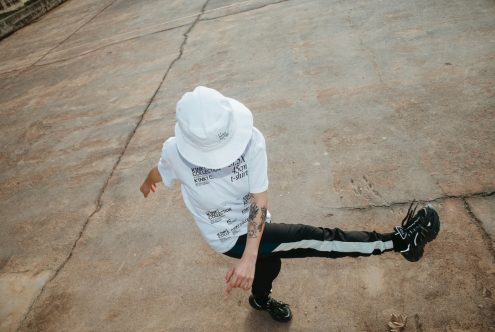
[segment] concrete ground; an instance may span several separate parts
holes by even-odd
[[[385,331],[392,312],[408,315],[406,331],[495,331],[495,23],[494,0],[342,1],[197,0],[193,1],[70,0],[36,22],[0,42],[0,171],[0,331],[363,331]],[[182,94],[198,85],[207,85],[244,102],[255,114],[255,124],[266,136],[269,158],[270,208],[275,221],[388,232],[401,220],[412,199],[431,203],[439,212],[443,225],[437,240],[427,246],[424,259],[412,264],[395,254],[362,258],[286,260],[273,290],[275,297],[291,304],[295,319],[285,326],[272,321],[266,313],[254,312],[247,304],[247,293],[237,289],[229,299],[223,299],[223,276],[234,260],[212,252],[201,238],[183,204],[178,186],[168,190],[162,186],[151,198],[143,199],[138,188],[149,169],[157,162],[163,141],[173,134],[175,104]]]

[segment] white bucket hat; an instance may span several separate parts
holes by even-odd
[[[213,169],[226,167],[242,155],[252,136],[253,116],[249,109],[236,100],[224,96],[216,90],[198,85],[192,92],[185,93],[176,105],[176,121],[175,132],[177,145],[179,152],[186,160],[195,165]]]

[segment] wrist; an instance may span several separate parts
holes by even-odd
[[[255,252],[245,251],[243,254],[242,259],[247,260],[252,262],[256,262],[257,258],[257,252]]]

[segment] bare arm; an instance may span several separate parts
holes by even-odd
[[[248,221],[248,229],[246,245],[243,257],[254,257],[256,260],[261,239],[264,229],[267,214],[268,196],[267,192],[257,194],[253,194],[252,201],[250,207]]]
[[[228,271],[225,280],[227,284],[225,290],[225,294],[228,295],[233,288],[242,288],[246,290],[251,288],[254,277],[255,268],[259,247],[265,224],[267,212],[268,200],[268,192],[262,192],[264,193],[253,194],[250,207],[248,221],[248,226],[246,246],[243,255],[236,265]]]
[[[150,191],[155,192],[156,188],[156,183],[163,181],[158,170],[156,166],[155,167],[151,169],[143,183],[140,188],[140,190],[143,194],[145,198],[149,195]]]

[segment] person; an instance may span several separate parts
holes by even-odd
[[[338,228],[333,229],[300,224],[272,223],[268,205],[268,187],[266,143],[262,133],[253,126],[253,114],[239,101],[226,97],[214,89],[200,86],[183,95],[176,105],[175,137],[165,140],[158,164],[150,170],[140,189],[145,197],[156,190],[156,184],[162,182],[169,188],[176,179],[181,185],[181,192],[185,205],[192,215],[203,237],[214,250],[225,255],[238,259],[225,276],[225,295],[229,294],[233,288],[250,289],[249,303],[254,309],[267,311],[274,320],[285,322],[293,318],[289,305],[271,298],[272,283],[280,272],[282,258],[310,257],[322,257],[335,258],[347,256],[369,256],[391,251],[400,252],[408,261],[417,261],[423,256],[425,244],[436,237],[441,226],[437,212],[429,205],[417,210],[412,203],[401,225],[394,228],[393,232],[386,234],[364,231],[344,231]]]

